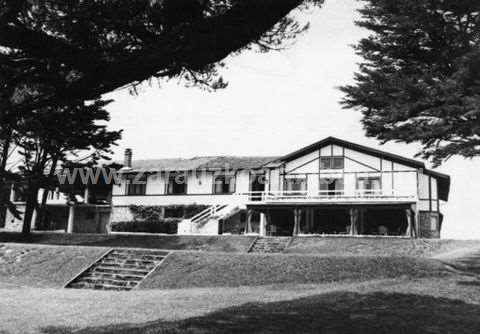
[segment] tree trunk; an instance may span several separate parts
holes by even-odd
[[[34,211],[37,205],[37,199],[39,187],[36,183],[29,183],[27,190],[26,199],[26,205],[24,214],[23,223],[22,234],[25,236],[29,235],[31,228],[31,222]]]
[[[47,211],[47,207],[46,202],[47,204],[48,190],[48,185],[46,185],[42,194],[42,197],[41,202],[39,208],[38,216],[37,222],[38,220],[38,226],[42,228],[45,228],[46,219]],[[57,160],[55,157],[52,162],[52,165],[49,172],[48,179],[49,181],[54,175],[57,164]]]
[[[4,185],[7,184],[5,175],[6,171],[7,160],[8,158],[10,146],[10,134],[7,134],[5,140],[4,138],[4,142],[1,154],[0,161],[0,203],[2,207],[4,205],[3,200],[5,196],[4,192],[6,191]]]

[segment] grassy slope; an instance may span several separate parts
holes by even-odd
[[[41,287],[61,287],[83,269],[89,265],[105,252],[106,248],[88,247],[64,247],[10,244],[0,244],[0,287],[18,286]]]
[[[413,278],[433,276],[440,276],[446,273],[442,264],[434,260],[396,257],[330,257],[299,255],[267,255],[176,252],[171,254],[159,268],[142,282],[141,288],[150,289],[227,286],[250,286],[293,283],[302,284],[352,280],[361,281],[376,279],[399,277],[408,277]]]
[[[421,239],[380,238],[356,237],[315,237],[299,237],[295,238],[286,251],[287,253],[308,254],[336,255],[353,256],[401,256],[424,257],[432,257],[444,253],[451,252],[457,250],[469,250],[480,249],[480,240],[455,240]]]
[[[75,234],[53,233],[32,233],[29,237],[24,237],[18,233],[10,233],[4,232],[0,234],[0,242],[7,242],[28,243],[58,245],[76,245],[83,246],[116,247],[151,248],[156,249],[187,250],[209,251],[222,252],[246,252],[255,238],[250,236],[188,236],[166,235],[127,235],[111,234],[107,235],[103,234]]]

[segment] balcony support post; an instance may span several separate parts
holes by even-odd
[[[366,209],[364,208],[360,208],[360,218],[359,216],[360,223],[359,230],[359,234],[365,234],[365,213]]]
[[[75,205],[73,204],[69,206],[69,212],[67,226],[67,233],[73,233],[74,228],[75,212]]]
[[[350,216],[350,234],[353,235],[358,235],[358,222],[359,210],[356,208],[352,208],[349,210]]]
[[[247,212],[247,221],[246,232],[247,234],[252,233],[252,224],[251,219],[252,221],[252,215],[253,213],[251,209],[248,209]]]
[[[293,210],[294,216],[294,223],[293,234],[294,236],[300,234],[300,230],[301,218],[302,210],[298,208],[296,208]]]
[[[266,234],[267,217],[266,213],[262,212],[261,211],[260,218],[259,235],[261,236],[265,236]]]
[[[416,212],[416,207],[417,206],[413,205],[411,207],[406,209],[407,227],[406,235],[411,237],[414,238],[417,236],[417,232],[416,225],[418,225],[417,220],[418,222],[418,216]]]

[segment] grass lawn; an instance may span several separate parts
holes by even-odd
[[[362,256],[343,251],[343,256],[332,256],[327,253],[307,254],[279,254],[275,255],[182,251],[173,251],[161,266],[136,289],[126,292],[62,289],[63,284],[105,252],[106,247],[60,246],[6,243],[0,245],[0,334],[33,333],[53,334],[82,333],[138,334],[143,333],[326,333],[480,333],[480,279],[450,270],[443,262],[426,257],[426,253],[437,255],[446,251],[450,254],[466,249],[464,244],[438,248],[427,246],[422,252],[425,257],[389,256]],[[355,244],[363,245],[361,239]]]
[[[104,253],[106,252],[107,248],[89,247],[64,247],[15,244],[0,244],[0,287],[16,286],[41,287],[49,287],[58,288],[62,286],[82,270],[87,267]]]
[[[127,247],[140,248],[182,250],[209,251],[220,252],[246,252],[256,237],[248,236],[189,236],[167,235],[136,235],[114,234],[77,234],[55,233],[32,233],[26,238],[19,233],[5,232],[0,232],[0,243],[6,243],[10,242],[55,245],[68,245],[85,246],[108,247]]]
[[[480,326],[480,288],[459,285],[455,279],[420,279],[414,280],[398,278],[360,283],[335,283],[311,285],[292,284],[255,287],[217,288],[198,288],[171,290],[134,290],[130,292],[115,292],[27,288],[17,289],[0,289],[0,322],[3,333],[90,333],[132,333],[343,333],[472,333],[477,333]]]
[[[459,240],[437,239],[421,239],[374,237],[324,237],[308,236],[306,237],[296,237],[287,249],[286,253],[305,254],[321,254],[327,256],[336,256],[340,255],[351,256],[400,256],[423,257],[433,257],[447,253],[464,251],[467,252],[480,249],[480,240]]]
[[[298,284],[321,283],[344,281],[355,281],[360,282],[368,280],[401,277],[417,278],[422,277],[441,277],[449,274],[442,263],[434,260],[399,257],[350,257],[336,256],[332,257],[305,255],[278,255],[207,253],[193,252],[176,252],[169,255],[161,266],[141,283],[141,288],[152,289],[191,288],[189,287],[251,286],[294,283]]]

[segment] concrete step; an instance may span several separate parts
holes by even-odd
[[[250,252],[255,253],[280,253],[284,251],[291,239],[290,237],[259,237],[253,246],[250,250]]]
[[[150,250],[114,249],[93,264],[65,287],[67,288],[90,289],[113,290],[130,290],[139,284],[169,253],[164,251]]]

